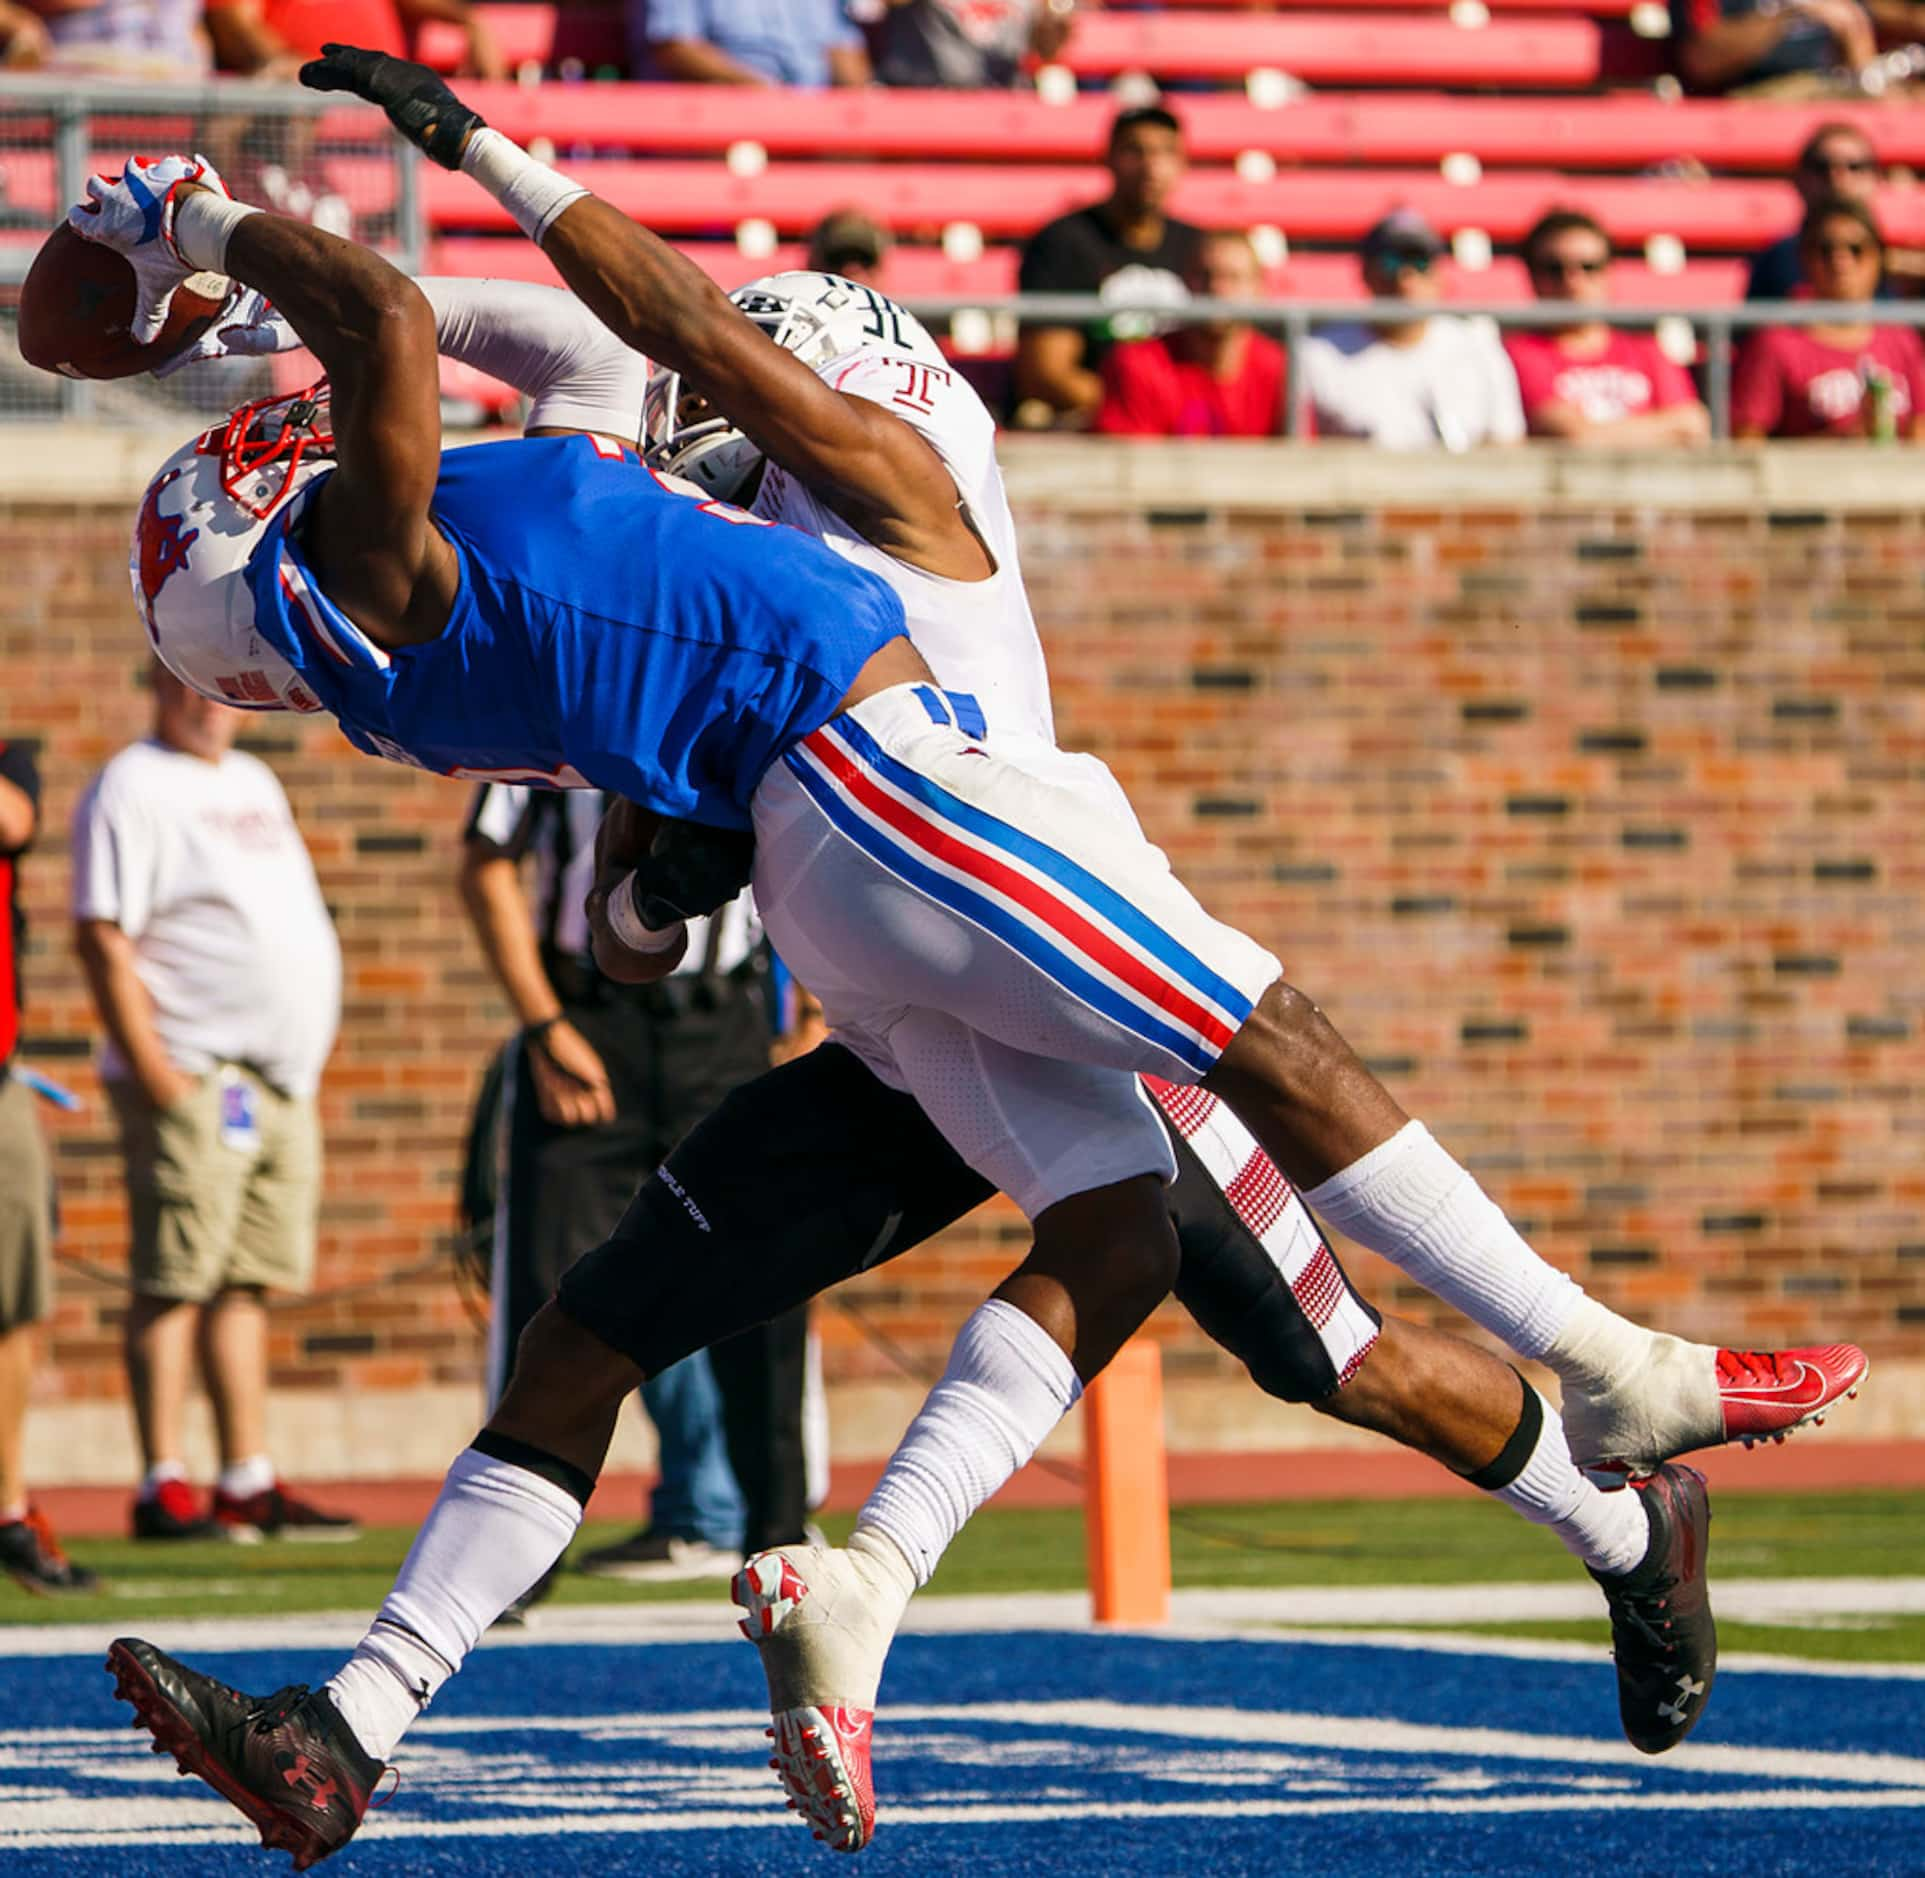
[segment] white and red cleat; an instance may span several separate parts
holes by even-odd
[[[773,1744],[770,1762],[790,1794],[789,1806],[803,1817],[816,1838],[839,1852],[856,1852],[868,1844],[874,1833],[875,1809],[871,1763],[872,1711],[840,1707],[825,1710],[806,1707],[785,1710],[775,1716],[768,1734]]]
[[[1819,1420],[1841,1399],[1855,1395],[1869,1368],[1864,1352],[1846,1343],[1784,1351],[1738,1351],[1693,1343],[1665,1334],[1650,1334],[1633,1356],[1565,1378],[1563,1416],[1573,1457],[1585,1472],[1606,1486],[1651,1475],[1666,1462],[1701,1449],[1737,1442],[1781,1441],[1796,1428]]]
[[[1808,1424],[1823,1422],[1826,1411],[1840,1399],[1855,1397],[1870,1367],[1866,1355],[1854,1345],[1840,1344],[1783,1351],[1741,1351],[1719,1348],[1716,1359],[1718,1386],[1724,1417],[1725,1441],[1740,1441],[1748,1448],[1764,1438],[1781,1443],[1791,1432]]]
[[[858,1533],[847,1550],[793,1545],[752,1557],[732,1583],[732,1598],[744,1614],[738,1626],[759,1651],[768,1682],[772,1717],[770,1762],[789,1795],[788,1805],[808,1823],[815,1837],[839,1852],[859,1852],[874,1836],[876,1814],[870,1753],[875,1703],[883,1661],[914,1584],[906,1565],[890,1546]]]

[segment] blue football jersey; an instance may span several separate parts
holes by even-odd
[[[902,604],[887,585],[806,536],[667,489],[632,454],[585,435],[476,445],[443,454],[431,515],[458,555],[460,583],[448,627],[431,643],[387,652],[373,643],[326,597],[304,556],[300,516],[323,477],[272,523],[247,565],[259,633],[283,655],[362,751],[447,774],[610,790],[669,817],[746,829],[749,801],[763,773],[791,745],[826,721],[874,651],[905,631]]]

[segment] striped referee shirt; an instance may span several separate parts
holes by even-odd
[[[545,954],[590,960],[590,940],[583,902],[594,880],[594,840],[606,800],[600,791],[537,789],[521,785],[486,783],[478,789],[465,830],[467,837],[484,839],[516,861],[532,857],[536,871],[531,900],[538,940]],[[717,922],[713,971],[726,975],[749,959],[762,935],[750,893],[745,891],[712,917],[690,919],[687,951],[673,976],[699,974],[709,963],[710,925]]]

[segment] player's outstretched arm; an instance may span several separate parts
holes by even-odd
[[[332,598],[373,635],[397,644],[431,636],[444,626],[456,589],[455,556],[429,520],[441,445],[435,321],[427,301],[408,279],[370,250],[287,218],[259,212],[234,223],[215,266],[268,297],[319,360],[327,376],[339,468],[323,487],[307,531],[310,552]],[[194,241],[199,218],[191,198],[175,217],[183,240]]]
[[[467,172],[507,207],[587,306],[626,344],[680,373],[775,461],[825,497],[873,544],[910,564],[949,577],[974,580],[990,571],[985,550],[958,514],[955,484],[934,450],[912,427],[871,401],[838,393],[754,327],[692,262],[579,185],[537,162],[486,123],[425,67],[378,53],[332,45],[302,71],[302,82],[318,90],[349,90],[384,107],[396,128],[443,166]]]
[[[332,598],[377,639],[393,644],[431,635],[444,625],[456,585],[453,553],[428,521],[441,448],[434,322],[426,302],[410,282],[372,252],[308,226],[235,202],[205,159],[171,156],[129,161],[120,176],[90,179],[87,198],[67,219],[75,233],[123,254],[136,276],[135,336],[150,337],[162,328],[175,290],[197,272],[224,274],[268,297],[326,369],[339,469],[323,484],[308,526],[311,551]]]

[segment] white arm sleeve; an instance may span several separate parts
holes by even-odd
[[[531,283],[488,279],[428,277],[417,282],[435,312],[438,351],[505,382],[532,400],[526,426],[592,430],[632,444],[639,442],[649,361],[622,343],[567,291]]]

